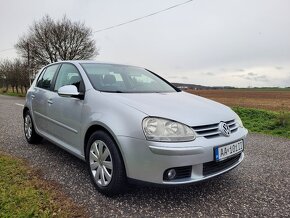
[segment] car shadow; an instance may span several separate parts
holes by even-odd
[[[242,170],[238,168],[223,175],[201,182],[188,185],[169,187],[135,185],[131,184],[125,193],[112,197],[108,197],[99,193],[91,183],[85,162],[81,160],[53,144],[45,140],[41,144],[35,145],[44,152],[46,156],[50,158],[51,171],[45,173],[49,175],[45,177],[51,179],[59,183],[63,188],[74,200],[79,201],[81,199],[84,205],[89,207],[93,205],[99,204],[99,206],[109,207],[115,210],[120,205],[130,205],[125,208],[119,209],[126,211],[130,214],[134,211],[139,211],[140,213],[141,208],[150,208],[153,210],[159,210],[164,211],[190,207],[201,207],[201,205],[213,204],[220,204],[220,202],[216,202],[216,199],[223,199],[229,197],[231,195],[237,195],[235,191],[236,190],[243,186],[242,181],[239,180],[239,174]],[[110,207],[106,204],[110,201]]]

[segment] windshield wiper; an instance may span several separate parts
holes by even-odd
[[[113,91],[105,90],[98,90],[102,92],[115,93],[125,93],[123,91],[117,90]]]

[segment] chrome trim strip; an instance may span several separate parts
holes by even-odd
[[[193,155],[200,154],[204,152],[204,148],[202,147],[172,147],[174,148],[169,147],[151,146],[149,146],[150,149],[153,153],[161,155],[175,156],[184,155]]]
[[[198,136],[207,136],[219,134],[221,133],[218,129],[213,132],[207,133],[197,133]]]
[[[196,130],[194,131],[203,131],[210,130],[218,128],[218,125],[209,125],[212,127],[191,127]]]
[[[203,137],[207,138],[208,137],[212,137],[216,136],[216,137],[220,136],[221,132],[218,128],[219,123],[215,123],[213,124],[206,125],[200,126],[195,126],[191,127],[196,133],[197,137]],[[228,124],[232,132],[236,131],[238,127],[235,120],[233,119],[234,120],[225,121],[224,123]],[[207,127],[208,126],[210,127]]]

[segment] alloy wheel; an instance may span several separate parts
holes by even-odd
[[[27,139],[30,139],[32,135],[32,124],[31,117],[28,115],[26,115],[24,121],[24,129],[25,135]]]
[[[113,168],[112,157],[108,147],[107,146],[104,142],[100,140],[97,140],[91,145],[89,157],[90,164],[90,168],[95,181],[98,185],[103,187],[109,185],[110,181],[111,181],[113,172]]]

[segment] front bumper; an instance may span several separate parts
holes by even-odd
[[[205,163],[214,161],[214,147],[220,145],[224,145],[243,139],[246,145],[246,138],[248,131],[244,128],[240,128],[229,137],[220,137],[209,139],[202,137],[198,137],[192,142],[173,143],[155,142],[123,136],[118,136],[118,141],[123,157],[126,169],[127,177],[133,179],[151,183],[173,185],[184,184],[201,181],[224,173],[232,169],[241,163],[244,157],[243,152],[235,163],[209,175],[204,175],[203,170],[203,164]],[[187,178],[178,179],[167,181],[163,178],[164,171],[170,168],[181,167],[185,166],[192,166],[191,176]]]

